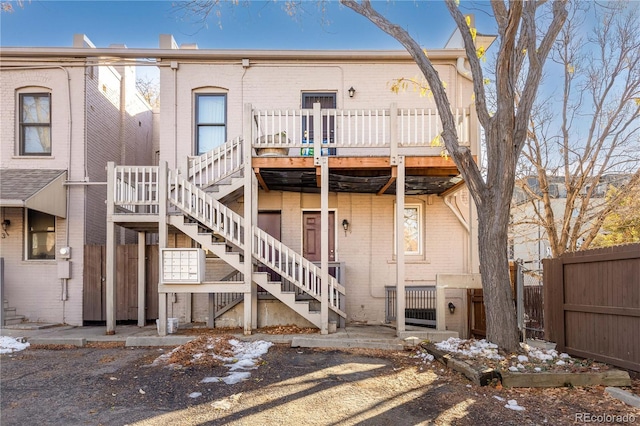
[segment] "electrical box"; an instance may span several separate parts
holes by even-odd
[[[58,279],[70,279],[71,277],[71,262],[69,261],[58,261],[57,264],[57,271]]]
[[[205,270],[205,253],[203,249],[187,248],[167,248],[161,250],[162,256],[162,282],[170,284],[198,284],[204,282]]]

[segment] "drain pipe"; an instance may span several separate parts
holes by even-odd
[[[465,220],[456,204],[454,206],[451,202],[451,197],[456,197],[453,195],[446,195],[443,199],[444,203],[454,214],[466,231],[468,237],[468,251],[467,268],[469,273],[473,272],[472,271],[472,252],[471,229],[470,224]]]

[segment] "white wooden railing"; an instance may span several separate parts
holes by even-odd
[[[114,172],[114,178],[115,180],[113,190],[114,204],[118,209],[129,213],[148,214],[153,214],[158,212],[159,200],[158,188],[159,168],[156,166],[116,166]]]
[[[179,174],[169,171],[168,184],[168,198],[169,202],[183,212],[207,227],[240,249],[244,249],[244,221],[242,217],[219,202],[194,184],[183,178]],[[252,232],[253,237],[252,252],[255,258],[277,273],[317,299],[321,300],[321,269],[285,245],[257,227],[253,227]],[[340,294],[344,294],[345,290],[333,277],[329,276],[328,287],[328,299],[330,308],[339,314],[344,315],[340,305]]]
[[[210,151],[199,156],[190,156],[188,159],[188,175],[190,180],[197,185],[201,187],[210,186],[223,179],[232,175],[240,170],[243,166],[243,146],[242,139],[239,137],[226,142],[222,145],[217,147]]]
[[[330,109],[321,109],[321,132],[315,130],[315,134],[322,134],[323,143],[333,143],[336,147],[389,148],[395,143],[398,147],[426,147],[436,145],[438,136],[443,130],[437,109],[400,109],[393,107],[389,109],[348,110]],[[306,130],[311,128],[314,120],[314,109],[300,109],[298,110],[278,110],[254,111],[255,134],[252,143],[255,148],[295,148],[308,146],[314,141]],[[471,139],[470,125],[470,108],[454,108],[452,112],[456,121],[460,145],[470,146]],[[281,135],[287,137],[276,137]]]

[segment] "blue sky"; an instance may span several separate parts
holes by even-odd
[[[16,8],[14,12],[0,14],[0,45],[34,47],[44,46],[70,47],[75,33],[84,33],[98,47],[107,47],[111,44],[125,44],[131,48],[157,48],[159,34],[172,33],[178,44],[195,43],[201,48],[246,49],[402,49],[401,45],[364,18],[334,2],[330,2],[324,15],[318,10],[316,1],[304,2],[305,13],[292,18],[284,12],[285,1],[253,1],[239,0],[240,5],[222,4],[220,17],[211,17],[205,25],[196,22],[194,17],[186,17],[168,1],[60,1],[26,0],[23,8]],[[454,24],[443,3],[439,1],[374,1],[375,7],[395,22],[403,26],[425,48],[441,48],[454,30]],[[486,1],[461,1],[463,13],[475,13],[479,32],[492,33],[491,18],[476,8],[486,9]]]

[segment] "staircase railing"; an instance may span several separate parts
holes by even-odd
[[[212,185],[221,180],[232,175],[242,169],[243,165],[243,144],[242,139],[238,137],[227,142],[199,156],[188,157],[188,172],[189,180],[201,187],[206,187]]]
[[[168,183],[168,198],[170,203],[239,248],[244,250],[244,221],[242,217],[178,174],[169,170]],[[320,268],[262,230],[254,226],[252,232],[254,240],[252,246],[252,253],[255,258],[318,300],[321,300],[321,284],[322,274]],[[328,297],[329,307],[336,312],[344,316],[342,308],[340,295],[345,293],[345,288],[337,282],[335,278],[329,276],[328,285]]]

